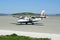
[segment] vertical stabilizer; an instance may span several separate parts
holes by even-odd
[[[41,14],[40,15],[41,18],[46,18],[45,10],[42,10]]]

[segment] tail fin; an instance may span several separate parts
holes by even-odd
[[[45,10],[42,10],[41,14],[40,15],[41,18],[46,18]]]

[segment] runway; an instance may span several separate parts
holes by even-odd
[[[60,16],[48,16],[48,18],[47,18],[43,20],[42,20],[40,24],[32,25],[16,25],[16,18],[15,18],[11,16],[0,16],[0,30],[7,30],[20,31],[31,32],[44,33],[59,34],[60,34]]]

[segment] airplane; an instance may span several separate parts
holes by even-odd
[[[25,24],[31,23],[32,25],[40,23],[40,20],[41,22],[42,18],[46,18],[45,10],[42,10],[41,15],[40,13],[40,17],[32,17],[34,16],[29,17],[25,16],[26,17],[21,16],[18,18],[17,23],[18,24],[26,23]]]

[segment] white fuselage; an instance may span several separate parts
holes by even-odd
[[[20,18],[16,21],[19,23],[24,23],[28,22],[28,23],[32,22],[35,23],[39,23],[41,20],[41,18],[35,18],[23,17],[25,18]]]

